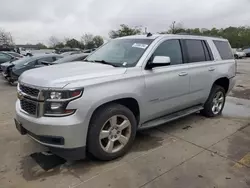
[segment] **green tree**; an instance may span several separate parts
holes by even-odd
[[[14,43],[13,38],[10,32],[6,32],[5,30],[0,28],[0,45],[6,44],[7,45],[13,45]]]
[[[103,45],[104,41],[102,37],[100,36],[95,36],[93,39],[93,40],[95,47],[96,48],[101,47],[99,46]]]
[[[83,44],[77,40],[73,38],[74,39],[66,39],[66,41],[65,45],[72,48],[79,48],[84,49],[84,44]]]
[[[42,49],[47,49],[47,46],[42,43],[38,43],[37,45],[36,43],[37,48]]]
[[[129,25],[121,24],[120,27],[120,29],[116,30],[111,30],[109,33],[109,37],[113,39],[116,38],[126,36],[133,35],[142,34],[142,33],[141,29],[137,28],[133,28],[128,26]]]
[[[56,44],[53,48],[60,48],[58,49],[63,48],[65,47],[65,46],[63,42],[60,42]]]
[[[95,44],[93,40],[94,39],[94,35],[89,33],[85,33],[81,38],[82,42],[84,45],[86,49],[90,49],[95,48]]]

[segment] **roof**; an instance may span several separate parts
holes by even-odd
[[[157,38],[163,38],[167,37],[171,38],[174,37],[172,38],[179,37],[189,39],[208,39],[217,40],[226,41],[228,40],[220,37],[206,36],[198,35],[182,34],[183,35],[179,34],[152,34],[152,36],[148,37],[147,37],[146,33],[145,35],[134,35],[128,36],[117,38],[118,39],[153,39],[153,40]]]

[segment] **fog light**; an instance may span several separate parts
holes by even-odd
[[[62,106],[62,104],[60,103],[51,103],[50,107],[52,111],[53,110],[57,110],[61,108]]]

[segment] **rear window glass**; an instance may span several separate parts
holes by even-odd
[[[226,41],[214,41],[216,40],[213,41],[220,55],[223,60],[234,59],[233,55],[232,50],[228,42]]]
[[[200,40],[186,39],[188,40],[184,40],[186,41],[186,45],[189,58],[189,62],[191,63],[194,62],[199,62],[206,61],[206,59],[204,49],[202,43],[202,41]]]

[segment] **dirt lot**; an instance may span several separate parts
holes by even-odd
[[[35,143],[28,137],[20,135],[15,128],[13,120],[14,114],[14,104],[16,96],[16,88],[8,85],[3,79],[0,79],[0,96],[1,100],[0,119],[0,188],[7,188],[11,187],[26,188],[33,187],[40,188],[49,187],[65,188],[63,187],[86,188],[103,188],[107,187],[130,188],[142,187],[149,188],[166,187],[191,188],[195,187],[208,188],[245,188],[250,187],[250,100],[245,100],[250,98],[250,60],[239,60],[238,67],[237,83],[227,100],[226,106],[222,116],[217,118],[209,119],[203,117],[198,114],[192,115],[182,119],[162,126],[157,128],[138,133],[135,143],[131,152],[122,158],[111,162],[101,162],[88,159],[76,162],[68,162],[48,171],[44,171],[29,155],[35,152],[47,150]]]

